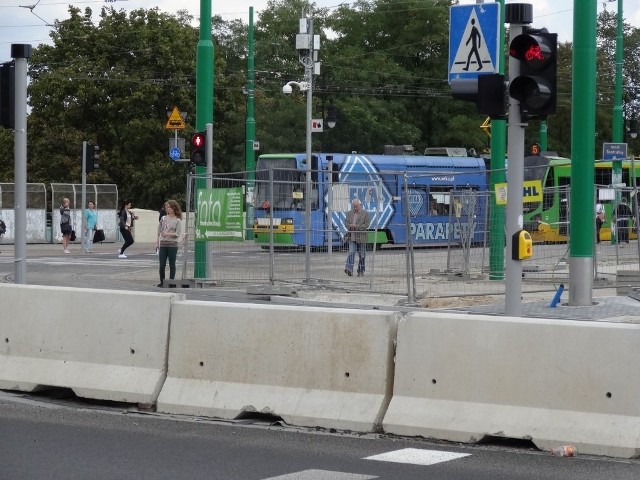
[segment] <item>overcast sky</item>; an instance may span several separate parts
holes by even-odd
[[[200,0],[69,0],[0,0],[0,61],[11,61],[10,48],[11,43],[23,43],[35,46],[49,41],[50,24],[57,20],[68,19],[68,5],[74,5],[82,10],[89,6],[94,12],[94,19],[97,20],[97,13],[103,5],[112,6],[118,10],[128,10],[157,7],[163,12],[174,13],[179,9],[187,9],[195,18],[199,17]],[[527,3],[533,4],[534,27],[547,27],[550,32],[558,32],[560,41],[572,41],[573,11],[574,0],[531,0]],[[212,0],[212,14],[221,16],[225,19],[239,18],[248,23],[249,6],[254,6],[255,18],[266,5],[267,0]],[[625,21],[637,27],[640,26],[640,0],[624,0]],[[597,0],[598,12],[605,8],[617,12],[617,1]],[[315,0],[318,6],[335,7],[341,3],[352,3],[348,1],[330,0]],[[507,0],[507,3],[525,3],[527,0]],[[478,3],[474,0],[460,0],[464,4]],[[22,7],[36,5],[31,9]],[[292,29],[297,29],[297,25],[292,25]]]

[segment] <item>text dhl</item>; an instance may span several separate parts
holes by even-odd
[[[469,223],[453,223],[453,224],[445,222],[428,222],[424,223],[411,223],[411,235],[414,240],[448,240],[449,238],[460,239],[462,230],[466,233],[469,227]],[[472,238],[475,233],[475,223],[472,223],[471,227],[473,231],[469,234]]]
[[[523,184],[523,203],[532,202],[540,202],[542,199],[542,186],[540,180],[524,181]],[[507,201],[507,183],[497,183],[495,187],[496,205],[506,205]]]

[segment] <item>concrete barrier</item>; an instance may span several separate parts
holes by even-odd
[[[0,284],[0,301],[3,311],[0,321],[0,388],[31,392],[45,386],[68,387],[81,397],[126,402],[152,404],[156,401],[166,375],[166,364],[171,303],[176,299],[183,299],[183,295],[4,284]]]
[[[167,379],[158,399],[158,412],[197,415],[233,419],[248,413],[257,412],[275,415],[292,425],[371,431],[379,428],[392,391],[394,343],[397,319],[394,313],[323,308],[236,304],[209,302],[186,301],[173,304]]]
[[[512,318],[436,313],[414,313],[399,322],[393,397],[383,422],[385,432],[402,435],[421,436],[463,442],[476,442],[487,436],[530,439],[542,450],[567,444],[575,446],[580,453],[630,458],[640,454],[640,325],[615,323]]]

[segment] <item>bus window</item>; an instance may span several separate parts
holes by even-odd
[[[429,215],[449,215],[449,209],[451,186],[431,186],[429,189]]]

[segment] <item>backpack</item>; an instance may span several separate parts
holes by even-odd
[[[4,221],[0,220],[0,235],[2,235],[6,233],[6,223],[5,225]]]

